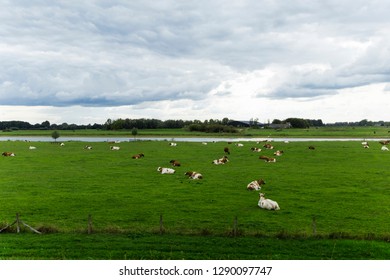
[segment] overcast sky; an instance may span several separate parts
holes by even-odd
[[[233,1],[211,0],[182,1],[114,0],[0,0],[0,120],[20,120],[36,123],[48,120],[52,123],[102,124],[109,118],[143,118],[199,120],[224,118],[246,120],[257,118],[261,122],[292,117],[322,119],[325,123],[341,121],[380,120],[390,121],[390,0],[320,0],[316,1],[240,0]]]

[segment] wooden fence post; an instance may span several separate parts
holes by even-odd
[[[312,221],[312,226],[313,236],[316,236],[316,232],[317,234],[316,229],[316,218],[317,217],[313,216]]]
[[[233,234],[235,238],[237,236],[238,226],[238,219],[236,215],[234,219],[233,230]]]
[[[92,228],[92,218],[91,214],[89,214],[88,219],[88,234],[91,234],[93,229]]]
[[[17,233],[20,233],[20,224],[19,213],[16,213],[16,219]]]
[[[160,214],[160,234],[163,234],[164,233],[163,220],[163,216],[164,215]]]

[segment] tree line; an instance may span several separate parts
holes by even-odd
[[[145,118],[133,119],[126,118],[126,119],[118,118],[120,119],[107,119],[105,123],[101,124],[96,124],[81,125],[64,123],[60,124],[50,123],[48,120],[41,123],[31,124],[25,121],[0,121],[0,130],[4,131],[21,130],[69,130],[90,129],[115,130],[150,129],[186,129],[190,131],[217,132],[226,132],[230,133],[238,132],[237,126],[245,126],[255,128],[270,128],[276,125],[289,124],[291,128],[303,128],[327,126],[389,126],[390,122],[380,121],[369,121],[365,119],[357,122],[340,122],[329,124],[324,124],[321,119],[288,118],[284,120],[275,119],[271,122],[264,124],[258,122],[258,119],[252,119],[246,123],[242,122],[242,125],[237,125],[236,121],[226,118],[221,119],[197,120],[161,120],[152,118],[152,119]]]

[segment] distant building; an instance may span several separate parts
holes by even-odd
[[[252,121],[241,121],[235,120],[231,120],[228,122],[228,126],[229,125],[236,127],[250,127],[254,125],[254,122]],[[258,123],[255,124],[259,127],[264,127],[264,124]]]

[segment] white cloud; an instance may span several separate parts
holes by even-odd
[[[290,109],[305,104],[333,101],[335,108],[338,101],[343,102],[345,97],[356,93],[355,89],[375,87],[379,94],[386,95],[384,83],[390,83],[390,38],[388,34],[390,3],[384,0],[366,1],[277,1],[173,1],[47,1],[1,1],[0,20],[2,27],[0,31],[0,103],[3,109],[2,118],[18,117],[8,108],[22,108],[36,112],[37,119],[45,116],[67,122],[78,117],[80,123],[87,121],[85,112],[92,114],[91,120],[111,117],[98,115],[108,113],[104,108],[116,108],[127,117],[132,117],[128,108],[135,109],[134,115],[144,117],[211,118],[219,116],[242,119],[250,117],[257,108],[248,113],[244,110],[237,110],[237,104],[253,106],[268,104],[272,107],[279,105],[277,114],[284,115],[298,114],[302,111]],[[327,117],[326,111],[321,107],[311,111],[311,119],[321,115]],[[67,107],[82,108],[72,116],[67,115]],[[345,118],[344,111],[332,112],[332,118]],[[374,119],[386,118],[382,110],[377,110]],[[59,115],[52,114],[51,107],[58,107]]]

